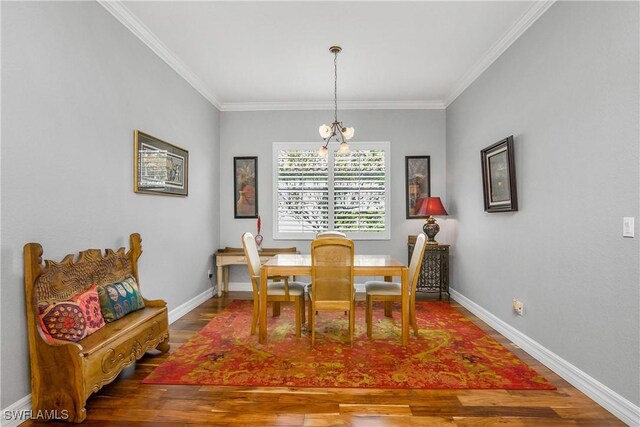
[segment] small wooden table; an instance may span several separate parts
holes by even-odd
[[[227,247],[219,250],[214,254],[216,260],[217,272],[217,294],[219,298],[223,291],[227,294],[228,290],[229,265],[247,265],[247,261],[244,252],[243,248],[235,248]],[[259,252],[261,265],[277,254],[282,253],[298,253],[297,247],[290,247],[288,248],[264,248]]]
[[[427,244],[425,250],[422,264],[416,290],[419,292],[438,292],[441,300],[444,292],[447,296],[450,300],[449,285],[449,249],[450,245],[440,244],[431,245]],[[408,258],[410,261],[416,241],[416,235],[408,235]]]
[[[407,345],[409,341],[409,301],[408,278],[408,267],[401,262],[387,255],[356,255],[354,259],[354,276],[397,276],[401,277],[402,291],[402,345]],[[287,276],[311,276],[311,255],[291,254],[278,254],[263,264],[261,269],[260,294],[259,342],[265,344],[267,340],[267,277],[276,275]]]

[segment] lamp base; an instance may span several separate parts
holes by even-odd
[[[434,216],[429,216],[426,221],[423,227],[423,231],[427,237],[426,245],[436,245],[439,243],[434,239],[440,229],[439,225],[436,222]]]

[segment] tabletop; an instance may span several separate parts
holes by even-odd
[[[399,268],[406,267],[405,264],[388,255],[375,255],[356,254],[354,257],[354,267],[360,267],[364,268],[371,267],[384,267]],[[263,266],[271,266],[275,267],[279,266],[288,267],[311,267],[311,254],[278,254],[266,262]]]

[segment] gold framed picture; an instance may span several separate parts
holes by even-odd
[[[188,151],[135,129],[134,136],[134,192],[139,193],[180,196],[188,196]]]

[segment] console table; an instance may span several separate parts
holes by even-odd
[[[438,293],[441,300],[442,294],[446,294],[448,299],[450,298],[449,289],[449,249],[450,245],[441,245],[443,244],[432,245],[426,244],[425,249],[424,256],[417,284],[417,291],[422,292]],[[408,249],[409,263],[415,245],[416,235],[408,235]]]
[[[226,247],[223,249],[219,249],[214,255],[216,261],[217,271],[217,294],[219,298],[224,290],[226,294],[228,290],[229,265],[247,265],[247,261],[244,252],[243,248],[234,248]],[[288,248],[264,248],[259,252],[261,265],[277,254],[284,253],[298,253],[297,247],[290,247]]]

